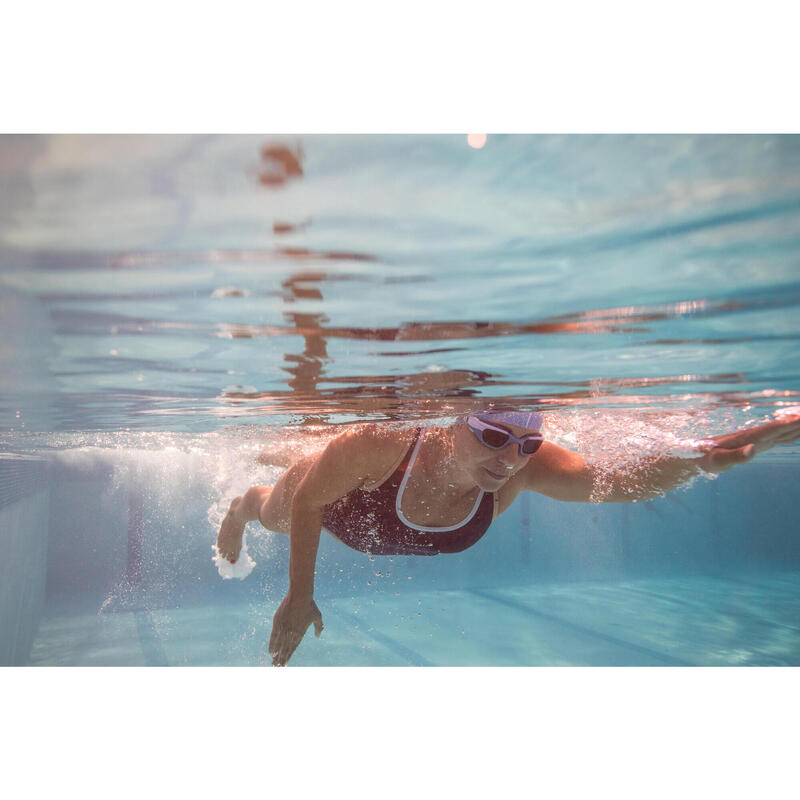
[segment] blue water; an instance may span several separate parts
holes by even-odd
[[[791,136],[491,136],[480,151],[468,147],[465,136],[9,137],[0,138],[0,529],[6,558],[0,570],[0,664],[263,664],[271,617],[287,587],[288,545],[280,536],[247,529],[255,570],[245,581],[221,581],[211,561],[211,545],[226,505],[251,484],[274,482],[288,459],[312,451],[350,422],[446,423],[463,411],[499,399],[546,411],[548,437],[610,467],[630,464],[637,454],[768,420],[778,410],[800,404],[800,137]],[[374,559],[322,537],[316,594],[327,626],[322,637],[303,641],[291,664],[800,664],[800,557],[792,490],[800,473],[800,447],[782,445],[749,464],[645,504],[563,504],[534,495],[520,500],[476,547],[456,557]]]

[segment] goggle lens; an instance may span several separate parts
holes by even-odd
[[[541,445],[543,440],[539,438],[524,439],[521,445],[522,453],[525,455],[532,455],[538,450]]]
[[[539,435],[533,435],[520,438],[516,438],[509,433],[498,429],[488,427],[480,429],[472,426],[472,430],[483,444],[493,449],[501,449],[507,445],[511,441],[517,442],[520,449],[521,454],[527,456],[533,455],[540,447],[543,442],[543,438]]]
[[[510,439],[510,436],[504,432],[492,429],[486,429],[481,432],[481,438],[484,444],[486,444],[490,447],[498,449],[504,447]]]

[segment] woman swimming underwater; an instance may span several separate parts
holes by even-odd
[[[581,455],[542,439],[542,414],[530,412],[479,411],[450,426],[396,430],[373,424],[356,426],[331,441],[323,451],[296,462],[281,477],[274,487],[255,486],[233,501],[216,540],[219,554],[233,563],[239,556],[245,523],[257,520],[267,529],[290,535],[289,590],[274,616],[269,648],[273,665],[285,665],[312,624],[318,637],[322,630],[322,615],[313,598],[316,557],[322,527],[348,546],[363,552],[381,554],[430,555],[463,551],[480,539],[496,517],[508,509],[520,492],[531,491],[567,502],[590,502],[593,498],[594,472]],[[649,500],[675,488],[702,472],[717,473],[750,460],[757,453],[800,439],[800,414],[791,413],[758,427],[707,438],[698,445],[698,457],[649,457],[642,460],[634,476],[621,472],[604,477],[603,503]]]

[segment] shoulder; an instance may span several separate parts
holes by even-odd
[[[358,473],[363,485],[373,481],[402,458],[413,440],[417,429],[398,429],[376,424],[362,424],[353,426],[332,440],[327,446],[322,458],[330,468],[343,470],[351,474]]]
[[[304,503],[318,508],[330,504],[354,489],[363,488],[373,482],[377,476],[386,471],[388,465],[402,457],[414,435],[414,431],[389,429],[367,424],[352,427],[330,441],[326,447],[315,459],[299,483],[293,495],[293,503]]]
[[[527,481],[535,483],[541,480],[550,478],[554,475],[569,474],[583,471],[586,466],[585,460],[579,453],[565,449],[550,442],[545,441],[539,450],[522,471]]]

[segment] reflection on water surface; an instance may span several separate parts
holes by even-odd
[[[798,137],[614,137],[490,136],[480,149],[467,146],[464,137],[7,137],[0,145],[9,201],[0,222],[0,283],[12,347],[0,357],[12,378],[23,339],[48,388],[44,394],[13,378],[0,400],[0,417],[7,428],[20,429],[15,413],[26,408],[28,429],[134,428],[211,429],[236,421],[337,423],[357,418],[390,419],[452,415],[493,401],[556,410],[613,406],[744,410],[754,416],[797,401],[800,390],[798,252],[800,248],[800,149]]]

